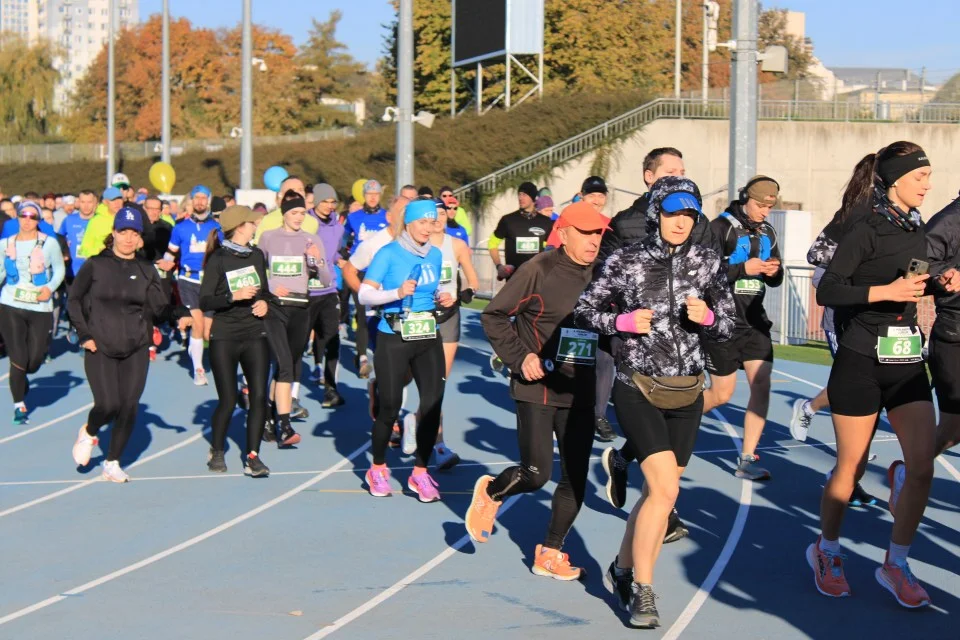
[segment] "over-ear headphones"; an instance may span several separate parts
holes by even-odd
[[[778,193],[780,189],[780,186],[778,182],[772,178],[767,176],[759,175],[748,181],[746,185],[739,190],[738,203],[742,206],[746,205],[749,199],[748,191],[754,185],[761,182],[765,182],[765,181],[774,183],[777,187]]]

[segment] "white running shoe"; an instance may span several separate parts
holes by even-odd
[[[795,440],[802,442],[806,440],[809,428],[813,415],[806,412],[805,407],[807,400],[803,399],[797,399],[793,405],[792,415],[789,427],[791,435]]]
[[[417,449],[417,440],[416,435],[417,423],[416,414],[412,412],[406,414],[403,419],[402,450],[405,455],[411,455],[415,453]]]
[[[103,478],[108,481],[118,483],[125,483],[130,480],[129,476],[121,469],[118,461],[107,461],[104,465],[102,475]]]
[[[88,465],[91,457],[93,448],[98,444],[98,438],[94,436],[90,436],[86,430],[86,424],[80,428],[77,439],[72,450],[73,459],[78,466],[84,466]]]
[[[208,380],[205,373],[204,369],[197,369],[194,376],[194,382],[195,386],[208,386]]]

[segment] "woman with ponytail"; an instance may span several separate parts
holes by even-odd
[[[917,300],[935,285],[927,274],[925,229],[918,210],[931,186],[931,167],[924,150],[915,144],[901,140],[862,160],[844,193],[843,222],[838,245],[817,290],[817,303],[834,309],[839,345],[828,384],[837,443],[837,464],[824,489],[821,505],[821,535],[805,551],[818,590],[829,597],[844,597],[852,594],[844,574],[839,538],[844,514],[858,475],[866,461],[880,410],[885,409],[903,450],[907,469],[902,491],[891,493],[889,507],[895,518],[884,563],[875,571],[876,579],[903,607],[916,608],[931,604],[929,596],[911,572],[906,558],[926,505],[932,479],[935,426],[932,398],[922,354],[924,338],[917,324]],[[946,273],[938,280],[952,288],[955,273]]]

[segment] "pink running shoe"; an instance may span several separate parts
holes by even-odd
[[[392,495],[392,491],[389,480],[390,478],[390,471],[385,465],[381,468],[371,467],[365,475],[365,479],[368,485],[370,494],[375,497],[388,497]]]
[[[440,500],[440,495],[438,491],[438,485],[427,472],[411,475],[408,480],[408,488],[416,493],[419,500],[423,503],[428,503]]]

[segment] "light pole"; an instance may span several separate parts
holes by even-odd
[[[676,0],[675,35],[675,59],[674,72],[675,76],[674,83],[674,92],[675,98],[680,98],[681,84],[681,45],[682,23],[682,0]]]
[[[253,132],[252,103],[252,33],[251,0],[243,0],[242,52],[241,121],[241,151],[240,188],[244,190],[252,189],[253,146],[252,141]]]
[[[396,172],[394,191],[398,194],[401,186],[413,183],[414,175],[413,152],[414,147],[413,114],[414,103],[413,98],[413,0],[400,0],[399,15],[398,43],[397,94]]]
[[[108,30],[108,74],[107,119],[107,148],[106,185],[108,188],[115,170],[115,91],[115,23],[116,5],[115,0],[108,0],[108,19],[109,23]]]
[[[170,27],[169,0],[163,0],[162,11],[162,104],[161,161],[169,164],[171,153],[171,125],[170,102]]]
[[[729,196],[731,200],[735,199],[738,188],[744,185],[756,172],[757,109],[758,17],[758,0],[735,0],[733,27],[735,44],[732,50],[733,66],[731,89],[730,139],[729,154]]]

